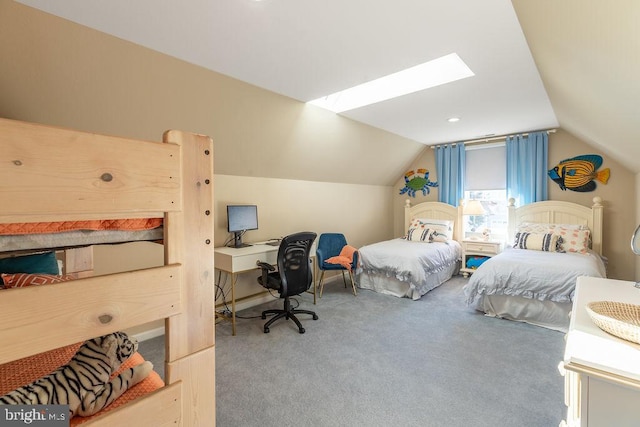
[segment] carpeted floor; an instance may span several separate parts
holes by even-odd
[[[301,306],[318,312],[319,321],[306,316],[301,317],[306,333],[300,335],[292,322],[282,320],[272,325],[269,335],[262,332],[263,319],[238,319],[237,336],[232,337],[230,323],[218,324],[216,328],[216,403],[217,425],[221,427],[276,426],[505,426],[557,426],[564,417],[563,380],[556,368],[563,355],[564,342],[562,333],[521,323],[487,317],[464,306],[462,288],[467,279],[456,277],[416,301],[387,296],[364,290],[355,297],[337,281],[327,285],[322,299],[314,307],[311,294],[296,298]],[[162,346],[162,337],[141,344],[141,353],[153,361],[159,352],[151,349]],[[282,305],[278,299],[273,302],[240,312],[243,317],[259,316],[261,310]]]

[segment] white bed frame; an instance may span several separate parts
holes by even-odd
[[[569,202],[561,201],[545,201],[528,204],[518,208],[514,205],[515,201],[513,198],[509,199],[508,210],[508,230],[509,242],[513,242],[518,225],[524,222],[539,223],[570,224],[577,224],[587,226],[591,232],[592,249],[602,256],[603,211],[602,199],[597,196],[593,198],[593,204],[591,208]]]

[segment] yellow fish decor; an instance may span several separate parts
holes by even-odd
[[[596,181],[607,184],[610,174],[610,169],[606,168],[600,171],[597,170],[602,166],[603,160],[600,155],[590,154],[586,154],[563,160],[556,166],[548,171],[550,179],[557,183],[562,190],[569,190],[579,192],[590,192],[596,189]]]
[[[438,183],[429,180],[429,171],[426,169],[418,169],[414,172],[413,170],[406,172],[404,178],[405,182],[405,186],[400,189],[399,195],[406,194],[411,197],[415,197],[417,191],[421,191],[425,196],[430,193],[430,187],[437,187]]]

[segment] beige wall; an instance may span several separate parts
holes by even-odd
[[[591,207],[593,196],[602,197],[605,208],[604,213],[604,232],[603,251],[608,260],[608,277],[624,280],[635,280],[636,275],[635,271],[636,257],[629,248],[630,238],[637,224],[636,213],[636,176],[623,166],[566,131],[560,130],[549,135],[549,169],[562,160],[584,154],[599,154],[603,156],[604,162],[602,168],[611,168],[611,177],[606,185],[598,183],[596,191],[584,193],[569,191],[562,191],[559,186],[548,179],[549,200],[563,200]],[[394,236],[401,236],[404,231],[404,202],[408,197],[399,195],[399,189],[405,185],[402,177],[397,180],[394,190]],[[425,168],[429,170],[431,179],[437,181],[434,150],[427,147],[406,170]],[[410,200],[414,204],[426,201],[437,201],[438,194],[437,189],[433,189],[427,197],[420,194]]]
[[[216,154],[214,169],[219,174],[389,186],[424,146],[418,143],[228,77],[56,17],[8,0],[0,0],[0,53],[3,58],[0,75],[0,116],[97,132],[158,141],[166,129],[178,129],[205,134],[214,138]]]
[[[214,183],[215,205],[215,246],[221,246],[230,235],[226,230],[226,205],[236,203],[257,204],[259,230],[247,232],[243,240],[247,242],[255,242],[283,236],[298,231],[312,231],[318,234],[325,232],[339,232],[344,234],[350,244],[357,247],[380,240],[388,239],[392,233],[392,207],[391,188],[386,186],[373,186],[353,184],[330,184],[317,182],[231,176],[216,174]],[[238,298],[263,291],[256,283],[257,272],[240,275],[236,289]]]
[[[437,180],[432,150],[414,142],[301,103],[52,16],[8,0],[0,0],[0,53],[3,58],[0,71],[0,116],[68,127],[95,132],[158,140],[165,129],[176,128],[211,135],[215,141],[216,205],[216,244],[221,243],[226,236],[222,208],[228,203],[250,202],[260,204],[261,228],[254,234],[257,239],[283,234],[295,225],[321,232],[344,227],[350,240],[357,245],[402,235],[403,205],[406,196],[398,195],[405,171],[421,167],[429,168],[433,180]],[[613,169],[610,182],[593,193],[563,192],[550,186],[551,197],[589,205],[592,196],[598,194],[605,200],[605,253],[610,259],[610,274],[615,278],[632,279],[636,261],[628,249],[628,241],[637,221],[633,209],[637,203],[635,177],[605,157],[605,166]],[[550,137],[550,162],[595,151],[566,132],[560,131]],[[437,200],[437,190],[433,188],[429,196],[418,195],[414,201]],[[106,258],[115,259],[115,246]],[[278,212],[272,219],[266,212]]]
[[[182,129],[210,135],[214,140],[216,245],[226,240],[226,203],[254,203],[259,206],[260,230],[247,233],[247,240],[260,240],[302,230],[344,232],[352,245],[360,245],[392,237],[391,184],[409,161],[422,149],[423,145],[270,92],[49,15],[8,0],[0,0],[0,53],[3,58],[0,75],[0,116],[102,133],[159,141],[166,128]],[[100,247],[96,252],[96,273],[102,273],[162,263],[162,247],[151,243]],[[254,277],[242,278],[239,287],[239,296],[257,291]]]

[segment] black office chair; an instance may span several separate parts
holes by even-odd
[[[314,311],[293,309],[290,302],[290,297],[307,291],[312,283],[312,271],[309,256],[311,247],[317,235],[312,232],[301,232],[284,237],[280,244],[277,257],[277,272],[273,265],[258,261],[257,265],[261,268],[262,274],[257,279],[259,284],[268,289],[276,289],[284,300],[284,309],[270,309],[262,312],[262,320],[269,314],[276,314],[264,326],[264,333],[269,333],[269,327],[277,320],[281,318],[291,319],[295,322],[301,334],[305,331],[295,314],[309,314],[316,321],[318,317]]]

